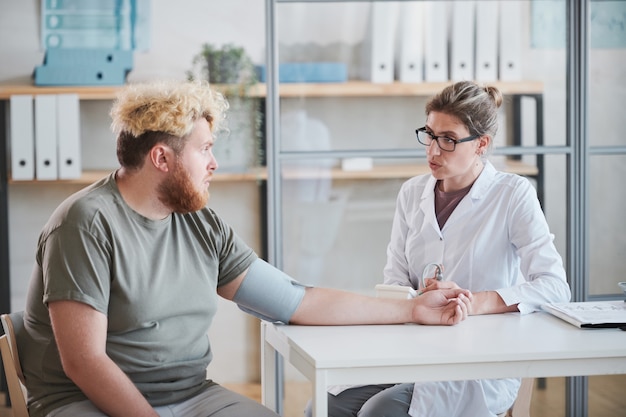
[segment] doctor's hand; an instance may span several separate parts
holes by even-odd
[[[459,288],[436,290],[431,290],[413,299],[414,304],[413,311],[413,322],[420,324],[439,325],[453,325],[458,323],[467,318],[469,310],[473,297],[472,293],[468,290],[464,290]]]
[[[514,312],[519,311],[516,304],[507,306],[504,301],[496,291],[481,291],[473,294],[471,300],[467,305],[467,314],[472,315],[495,314],[507,312]],[[461,289],[454,281],[439,281],[434,278],[426,278],[424,281],[426,285],[425,288],[422,288],[420,293],[422,296],[435,291],[449,289]]]
[[[425,278],[424,281],[425,287],[421,288],[420,290],[422,294],[431,291],[435,290],[448,289],[461,289],[455,282],[451,281],[440,281],[434,278]]]

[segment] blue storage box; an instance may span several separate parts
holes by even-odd
[[[285,63],[279,64],[279,82],[284,83],[304,83],[309,82],[313,83],[334,82],[343,82],[347,81],[347,68],[345,64],[336,62],[312,62],[308,63]],[[260,82],[266,82],[266,70],[265,66],[257,66],[257,74]]]
[[[44,61],[44,65],[49,66],[110,66],[120,67],[129,70],[133,68],[133,50],[123,50],[103,48],[51,48],[46,50]]]
[[[34,73],[34,84],[38,86],[103,86],[124,85],[128,72],[133,68],[133,51],[102,48],[77,49],[53,48],[46,51],[43,65],[36,67]]]
[[[112,86],[125,84],[126,78],[129,70],[116,66],[54,66],[42,65],[35,68],[34,75],[34,83],[38,86]]]

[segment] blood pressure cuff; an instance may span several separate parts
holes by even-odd
[[[304,296],[306,287],[275,267],[260,259],[253,262],[239,288],[233,297],[233,301],[244,311],[266,321],[287,323],[300,304]]]

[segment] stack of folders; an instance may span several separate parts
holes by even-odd
[[[40,17],[41,21],[41,43],[46,51],[44,64],[36,67],[34,73],[35,85],[44,86],[99,86],[122,85],[133,65],[133,50],[147,50],[149,45],[149,31],[150,0],[117,1],[113,0],[65,1],[42,0]]]
[[[11,179],[15,181],[26,180],[44,180],[73,179],[81,177],[80,127],[79,102],[78,94],[46,94],[44,95],[14,95],[10,97],[9,108],[9,126],[11,166]]]
[[[390,83],[396,80],[407,83],[473,80],[484,82],[521,80],[522,27],[520,18],[525,2],[518,0],[495,2],[486,0],[442,1],[430,1],[414,2],[374,2],[371,6],[368,30],[364,43],[362,78],[375,83]]]

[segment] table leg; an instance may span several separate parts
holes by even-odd
[[[261,362],[262,399],[262,404],[263,404],[272,410],[278,413],[280,413],[277,394],[278,392],[278,382],[276,377],[277,373],[277,353],[275,349],[266,339],[267,325],[266,323],[261,323],[261,352],[263,360]]]
[[[312,411],[313,417],[326,417],[328,412],[328,392],[327,394],[328,387],[326,375],[325,371],[316,371],[313,383],[313,401],[312,403],[313,407]]]

